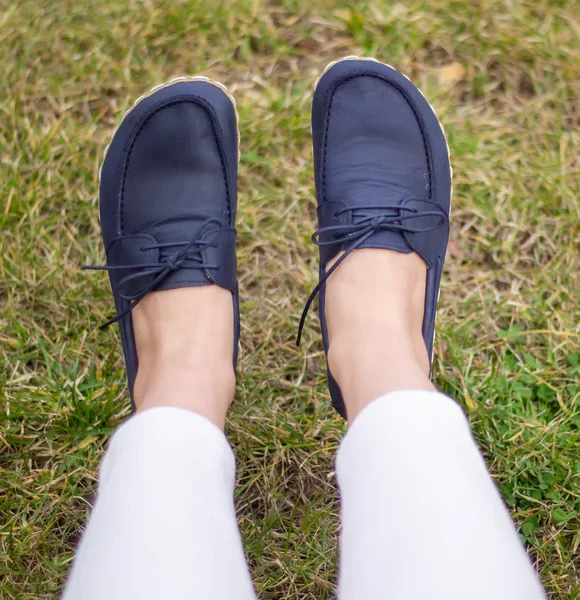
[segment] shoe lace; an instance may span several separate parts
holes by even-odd
[[[343,253],[330,269],[324,273],[310,295],[303,310],[298,329],[296,345],[300,345],[302,335],[307,315],[314,300],[328,279],[352,252],[363,245],[373,234],[382,231],[389,231],[409,233],[425,233],[436,229],[448,222],[448,217],[441,211],[433,210],[420,212],[413,208],[404,206],[388,207],[392,214],[384,214],[378,215],[366,212],[370,210],[380,210],[385,211],[385,207],[381,205],[372,205],[364,207],[350,207],[339,210],[335,213],[336,217],[349,212],[355,223],[323,227],[316,230],[312,236],[312,242],[318,246],[328,246],[338,244],[346,244]],[[434,224],[426,227],[414,227],[407,222],[424,217],[436,217],[440,220]],[[321,239],[325,235],[330,235],[330,239]]]
[[[221,265],[204,263],[201,254],[203,250],[210,246],[217,247],[217,242],[227,225],[223,220],[211,217],[205,220],[199,231],[191,240],[149,244],[142,247],[141,251],[160,249],[159,261],[155,263],[131,264],[107,266],[84,265],[81,269],[90,270],[115,271],[131,270],[136,272],[127,275],[119,280],[119,293],[122,298],[130,302],[127,308],[100,326],[101,330],[120,320],[128,314],[171,273],[181,269],[206,270],[221,270]],[[145,284],[137,291],[133,293],[124,293],[122,289],[135,280],[153,277],[151,281]],[[186,218],[196,219],[197,217],[182,216],[156,221],[140,232],[143,233],[157,226],[172,222],[181,221]],[[209,224],[215,224],[216,228],[211,238],[206,240],[201,238]],[[173,252],[168,252],[167,248],[178,248]]]

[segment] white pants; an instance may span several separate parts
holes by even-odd
[[[358,416],[344,438],[335,463],[342,500],[339,600],[538,600],[546,598],[492,480],[475,445],[461,409],[450,399],[435,392],[399,391],[377,399]],[[233,505],[235,459],[225,437],[213,424],[196,414],[177,408],[155,408],[132,418],[115,433],[102,466],[98,499],[81,542],[63,600],[253,600],[255,595],[245,559]]]

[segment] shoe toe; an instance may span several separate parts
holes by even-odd
[[[222,218],[230,225],[234,224],[236,208],[238,136],[235,107],[230,98],[222,89],[206,81],[187,81],[164,86],[142,100],[125,116],[114,137],[103,164],[100,190],[101,221],[106,245],[120,235],[130,235],[160,221],[196,215],[202,220],[209,218]],[[156,234],[163,238],[166,227],[156,229]],[[168,235],[175,235],[180,226],[174,225]]]
[[[210,116],[204,107],[185,99],[154,111],[142,124],[127,155],[123,186],[123,211],[125,233],[131,233],[140,230],[145,224],[181,214],[199,212],[204,216],[222,216],[224,208],[219,200],[227,197],[226,179],[218,145],[217,137]]]
[[[424,138],[416,115],[409,101],[393,84],[370,74],[361,74],[345,81],[337,86],[329,103],[325,147],[325,198],[348,203],[357,202],[363,197],[368,204],[386,200],[395,204],[408,197],[423,197],[428,193],[429,177],[428,160]]]

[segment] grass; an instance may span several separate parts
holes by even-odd
[[[312,313],[301,350],[293,345],[301,307],[316,278],[316,251],[309,241],[316,217],[308,120],[313,83],[328,61],[349,54],[374,55],[408,74],[434,104],[448,134],[455,171],[452,237],[441,297],[436,344],[435,381],[468,410],[474,432],[552,599],[580,598],[580,207],[578,182],[580,147],[580,6],[572,0],[383,1],[236,0],[204,3],[194,0],[0,1],[0,60],[4,73],[0,95],[0,381],[3,408],[0,418],[0,599],[57,598],[93,497],[98,465],[110,433],[130,414],[117,332],[96,332],[112,310],[106,277],[79,271],[79,264],[103,262],[96,206],[98,166],[116,122],[137,96],[174,75],[204,73],[225,82],[238,99],[242,128],[239,247],[243,332],[237,399],[227,429],[238,458],[237,504],[240,524],[258,593],[265,600],[332,598],[336,575],[338,511],[332,460],[345,426],[329,407],[317,320]]]

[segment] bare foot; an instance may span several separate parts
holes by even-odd
[[[326,282],[326,316],[329,332],[328,360],[330,369],[341,389],[350,423],[368,403],[389,392],[404,389],[435,390],[429,378],[429,359],[422,334],[422,325],[425,301],[426,265],[416,253],[405,254],[383,249],[360,249],[353,252]]]
[[[228,409],[233,399],[235,388],[235,376],[233,364],[234,324],[232,293],[216,285],[181,288],[151,293],[134,309],[132,315],[139,362],[139,367],[134,389],[134,396],[137,412],[160,406],[171,406],[185,408],[206,417],[223,430]]]

